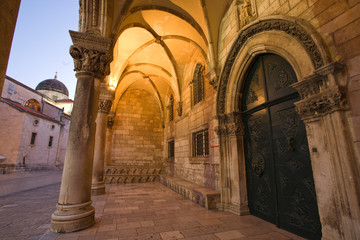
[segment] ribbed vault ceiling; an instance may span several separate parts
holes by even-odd
[[[202,56],[204,62],[210,62],[215,60],[209,58],[209,37],[212,33],[209,27],[214,20],[205,18],[208,14],[204,4],[213,1],[191,0],[158,0],[154,1],[142,0],[134,0],[126,10],[114,9],[118,12],[122,12],[122,15],[114,14],[114,18],[118,19],[113,27],[116,41],[113,54],[114,59],[111,65],[111,73],[109,77],[109,83],[116,87],[116,98],[112,109],[116,112],[116,106],[124,92],[131,88],[143,89],[152,93],[159,103],[161,111],[165,108],[166,97],[173,93],[176,102],[180,102],[186,65],[190,63],[193,56]],[[219,7],[224,8],[228,1],[220,1]]]

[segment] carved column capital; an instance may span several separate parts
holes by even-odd
[[[112,102],[114,98],[114,91],[110,90],[108,87],[107,82],[106,84],[105,82],[101,84],[100,91],[99,99],[98,112],[108,114],[110,111],[112,106]]]
[[[239,136],[243,136],[244,134],[244,123],[243,125],[241,114],[237,112],[232,112],[234,113],[220,115],[216,117],[218,119],[219,125],[219,126],[215,128],[215,131],[218,136],[232,136],[234,135]]]
[[[336,63],[332,63],[316,70],[315,73],[307,77],[302,81],[296,83],[290,86],[295,88],[299,93],[301,100],[295,103],[297,112],[303,120],[308,120],[322,116],[336,111],[347,110],[347,102],[346,98],[345,89],[338,85],[334,79],[333,75],[343,69],[343,65]]]
[[[69,31],[73,42],[73,44],[70,48],[70,54],[74,60],[74,70],[78,73],[84,72],[91,73],[100,78],[103,78],[110,73],[110,63],[112,59],[111,48],[112,39],[103,37],[93,32],[89,32],[85,33],[81,32]]]

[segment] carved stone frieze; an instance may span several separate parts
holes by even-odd
[[[77,72],[90,72],[100,77],[104,77],[110,73],[110,67],[109,65],[112,59],[112,55],[110,53],[110,48],[112,40],[93,33],[85,33],[70,31],[70,34],[74,44],[70,48],[70,54],[74,60],[74,70]]]
[[[242,114],[233,112],[233,113],[221,115],[217,116],[218,122],[219,122],[219,126],[215,127],[215,131],[218,136],[222,136],[241,135],[239,136],[244,135],[244,125],[242,121],[241,115]]]
[[[217,103],[217,113],[222,115],[225,111],[225,98],[230,74],[236,58],[244,44],[253,36],[260,33],[268,31],[279,31],[284,32],[298,40],[304,47],[311,59],[316,69],[324,65],[324,61],[320,52],[315,42],[312,37],[308,32],[295,22],[290,21],[281,19],[270,19],[268,20],[258,21],[258,22],[240,31],[238,36],[232,48],[224,65],[220,79],[218,92]]]

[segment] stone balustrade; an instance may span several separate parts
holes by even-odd
[[[109,184],[126,183],[138,183],[155,182],[159,182],[159,176],[162,172],[162,167],[146,166],[125,166],[109,166],[105,167],[104,172],[104,179],[105,183]]]

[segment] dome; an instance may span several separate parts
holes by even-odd
[[[60,81],[58,80],[56,75],[54,79],[47,79],[41,82],[36,86],[35,90],[40,90],[53,91],[61,93],[67,96],[68,98],[69,94],[67,87]]]

